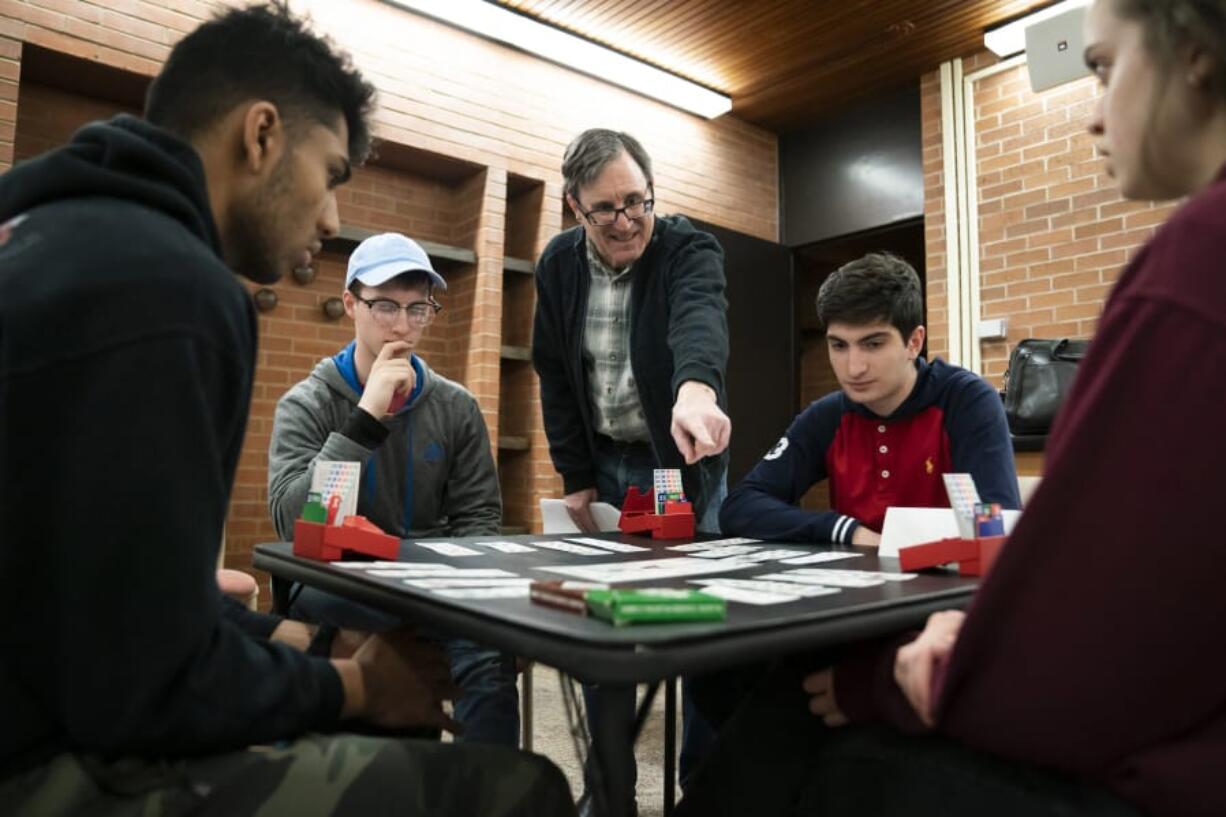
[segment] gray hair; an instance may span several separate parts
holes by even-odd
[[[605,129],[588,129],[578,136],[566,147],[562,167],[565,193],[578,200],[578,189],[594,182],[608,163],[614,160],[624,152],[636,162],[650,186],[654,186],[651,159],[640,143],[629,134]]]

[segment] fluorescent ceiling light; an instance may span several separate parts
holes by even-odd
[[[491,39],[505,43],[571,69],[710,119],[720,116],[731,109],[730,97],[568,33],[483,0],[389,0],[394,4]]]
[[[999,28],[985,32],[983,45],[1000,57],[1007,57],[1024,51],[1026,46],[1025,39],[1025,29],[1038,22],[1065,12],[1077,7],[1090,5],[1091,0],[1064,0],[1055,4],[1013,21]]]

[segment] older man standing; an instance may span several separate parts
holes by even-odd
[[[732,424],[726,414],[725,373],[728,351],[723,251],[712,235],[696,230],[683,216],[655,216],[651,159],[638,141],[626,133],[594,128],[579,135],[567,148],[562,168],[566,200],[580,225],[553,238],[541,257],[536,270],[537,295],[532,358],[540,379],[543,417],[553,463],[563,479],[567,510],[580,529],[595,530],[589,503],[599,499],[619,506],[629,486],[650,489],[655,468],[681,468],[687,498],[693,502],[700,531],[718,532],[718,509],[726,493],[727,453]],[[630,730],[633,710],[633,687],[585,689],[593,732]],[[693,739],[688,718],[682,753],[682,778],[687,775]],[[633,757],[625,764],[633,778]]]

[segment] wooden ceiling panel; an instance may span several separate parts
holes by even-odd
[[[981,49],[984,30],[1049,4],[1051,0],[616,0],[492,0],[498,4],[572,32],[732,96],[734,115],[779,133],[805,126],[841,106],[878,91],[912,82],[944,61]]]

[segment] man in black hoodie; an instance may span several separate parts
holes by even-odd
[[[230,269],[263,283],[304,262],[339,228],[334,190],[367,154],[374,89],[342,57],[279,4],[230,12],[198,28],[175,47],[147,99],[147,122],[126,116],[84,127],[67,145],[0,176],[0,593],[0,809],[32,814],[180,813],[234,815],[253,813],[368,814],[569,814],[573,809],[564,780],[546,761],[503,749],[324,734],[348,719],[387,729],[452,726],[441,705],[450,692],[445,660],[405,632],[326,644],[301,625],[243,611],[220,596],[213,569],[248,412],[255,359],[256,323],[249,299]]]

